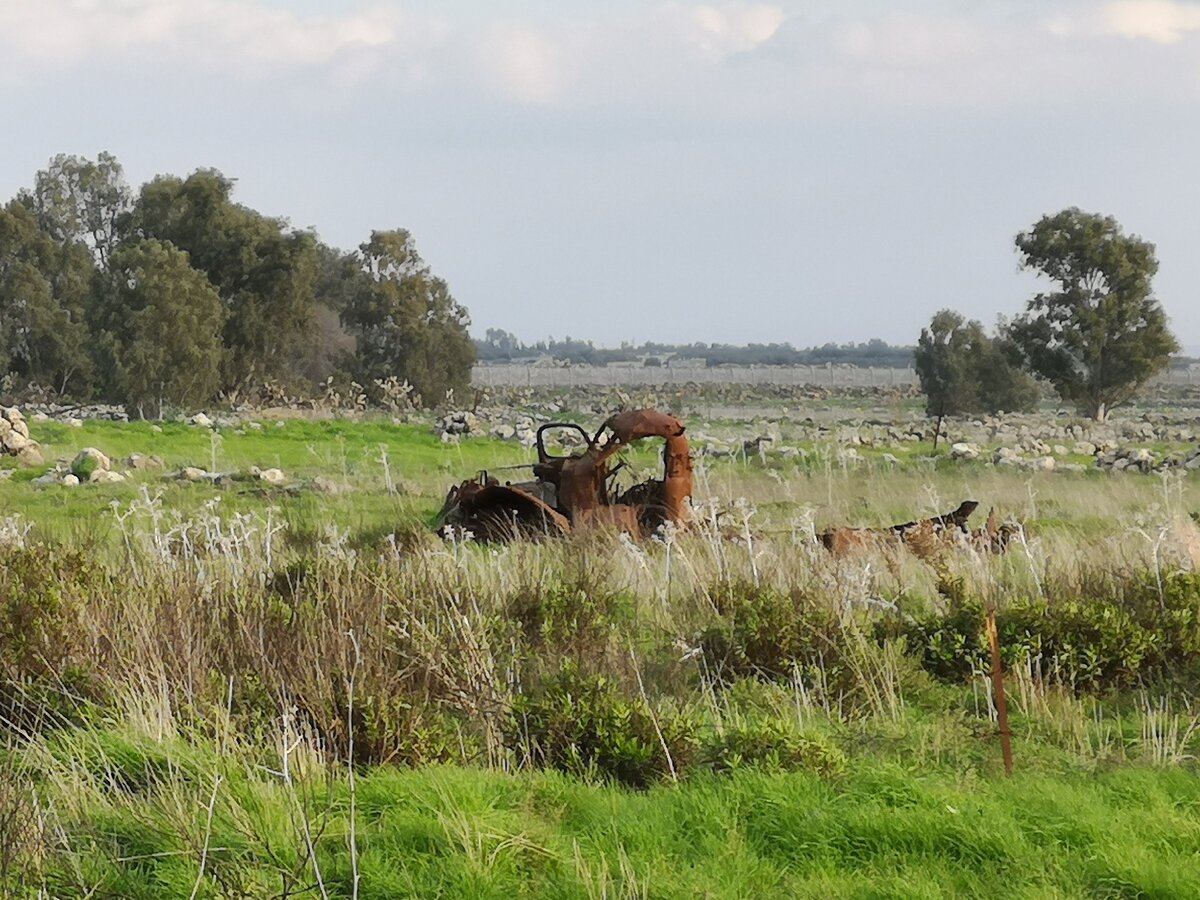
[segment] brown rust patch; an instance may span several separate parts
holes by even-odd
[[[678,418],[651,408],[613,414],[591,437],[575,423],[547,423],[537,431],[538,462],[532,466],[535,482],[502,485],[484,473],[451,489],[440,517],[442,531],[449,526],[467,529],[486,541],[535,534],[566,534],[579,529],[606,527],[634,533],[649,533],[665,522],[686,523],[689,514],[688,505],[693,489],[692,461],[683,423]],[[662,478],[641,482],[618,494],[611,481],[623,464],[612,465],[613,458],[635,442],[658,437],[664,441]],[[546,448],[546,434],[557,429],[579,432],[587,446],[581,452],[567,456],[552,455]]]

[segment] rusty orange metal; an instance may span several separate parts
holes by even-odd
[[[642,535],[652,533],[665,522],[686,523],[693,486],[692,461],[684,425],[678,418],[654,409],[641,409],[613,414],[592,436],[576,423],[553,422],[542,425],[536,433],[537,462],[531,466],[535,481],[503,484],[485,472],[450,489],[439,520],[441,532],[450,527],[471,531],[480,540],[501,540],[538,535],[562,535],[585,529],[608,528]],[[662,478],[640,482],[622,491],[615,488],[613,478],[625,463],[612,464],[621,452],[636,442],[654,438],[664,439]],[[546,435],[556,429],[579,433],[585,449],[567,456],[551,454],[546,445]]]

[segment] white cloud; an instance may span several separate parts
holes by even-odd
[[[20,0],[0,4],[0,48],[6,44],[10,58],[33,64],[63,66],[105,59],[122,59],[135,52],[142,59],[164,58],[217,67],[308,66],[327,63],[345,52],[380,47],[431,35],[436,29],[430,23],[405,15],[394,4],[372,7],[346,15],[302,17],[286,10],[230,0]]]
[[[673,8],[680,13],[685,25],[684,31],[685,39],[706,54],[718,57],[749,51],[773,37],[787,17],[780,7],[757,4],[722,7],[711,5],[688,7],[672,4]]]
[[[569,75],[563,48],[555,38],[529,26],[505,23],[487,28],[477,44],[477,56],[484,83],[494,92],[508,99],[522,103],[543,104],[552,102],[560,98],[567,86]]]
[[[1200,30],[1200,6],[1168,0],[1122,0],[1108,4],[1104,10],[1103,19],[1105,29],[1108,33],[1134,39],[1144,39],[1164,44],[1176,43],[1189,32]]]
[[[288,74],[296,96],[335,106],[363,88],[437,93],[453,106],[471,97],[496,102],[657,115],[663,111],[706,117],[767,117],[867,103],[910,108],[1007,106],[1134,91],[1194,95],[1200,82],[1200,63],[1179,59],[1147,65],[1136,45],[1179,41],[1200,27],[1200,5],[1166,0],[1119,0],[1098,5],[1086,0],[1028,0],[1018,8],[915,3],[896,13],[894,6],[846,0],[824,6],[798,5],[794,15],[770,3],[668,0],[611,9],[600,3],[498,19],[484,6],[472,15],[436,16],[415,13],[410,0],[384,0],[337,14],[304,15],[257,0],[0,0],[0,83],[28,84],[39,75],[106,66],[135,73],[230,74],[249,85],[262,76]],[[1131,38],[1128,50],[1113,49],[1114,35]]]

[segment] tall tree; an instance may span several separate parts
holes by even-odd
[[[113,253],[108,273],[99,280],[93,314],[100,365],[111,395],[142,415],[160,415],[164,404],[191,406],[209,402],[218,387],[221,357],[221,331],[225,313],[221,300],[205,276],[191,266],[187,254],[167,243],[151,239],[130,243]]]
[[[41,228],[60,243],[76,242],[87,248],[99,266],[106,266],[109,258],[119,241],[132,205],[132,195],[124,178],[122,166],[112,154],[101,152],[95,161],[73,155],[61,154],[51,159],[47,168],[36,173],[34,189],[22,197],[35,211]]]
[[[988,337],[979,321],[969,321],[953,310],[940,310],[933,318],[929,326],[922,329],[914,355],[914,364],[922,390],[927,398],[926,414],[939,417],[962,413],[1028,410],[1036,404],[1039,393],[1036,383],[1013,362],[1013,349],[1004,338]]]
[[[1179,349],[1160,303],[1153,297],[1151,281],[1158,268],[1154,245],[1134,235],[1125,235],[1115,219],[1070,208],[1041,219],[1029,230],[1016,235],[1016,245],[1023,268],[1047,277],[1058,285],[1056,290],[1035,295],[1028,303],[1025,313],[1013,320],[1009,334],[1033,371],[1052,383],[1061,396],[1090,417],[1102,422],[1110,409],[1128,401],[1149,379],[1167,368],[1171,354]]]
[[[469,319],[466,309],[453,298],[445,281],[433,275],[424,260],[420,257],[410,234],[403,230],[373,232],[369,241],[361,245],[357,256],[359,271],[342,314],[342,322],[356,338],[355,372],[365,386],[392,376],[408,380],[428,403],[439,399],[449,390],[466,391],[476,351],[467,331]]]
[[[143,185],[132,220],[138,236],[166,241],[189,254],[192,265],[207,276],[226,308],[221,388],[231,394],[262,380],[294,376],[314,315],[314,295],[318,273],[318,258],[314,234],[289,229],[284,221],[267,217],[232,201],[233,181],[213,170],[199,170],[185,179],[165,176]]]
[[[24,380],[63,393],[87,394],[90,365],[87,330],[84,315],[94,269],[86,251],[80,245],[58,243],[38,227],[33,211],[16,199],[0,210],[0,372],[11,372]]]

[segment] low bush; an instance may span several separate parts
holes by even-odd
[[[1086,691],[1106,691],[1169,681],[1193,686],[1200,683],[1200,574],[1180,573],[1164,577],[1161,583],[1144,574],[1113,584],[1110,596],[1068,596],[1052,599],[1015,599],[997,612],[997,624],[1003,657],[1007,666],[1028,664],[1043,677]],[[954,604],[948,612],[925,614],[897,628],[895,621],[881,625],[881,636],[899,630],[919,655],[924,668],[942,680],[967,680],[973,672],[990,670],[989,653],[984,629],[985,609],[979,600],[969,599]]]
[[[844,753],[821,735],[803,733],[784,720],[775,719],[746,723],[728,724],[701,747],[698,758],[702,764],[720,773],[727,773],[743,767],[752,767],[771,772],[794,771],[808,771],[827,776],[841,774],[845,769],[847,761]]]
[[[514,703],[509,742],[524,749],[529,761],[576,775],[597,776],[642,789],[681,771],[690,762],[695,745],[694,724],[683,714],[653,711],[643,698],[629,698],[612,679],[583,673],[576,664],[568,662],[529,693],[519,696]]]

